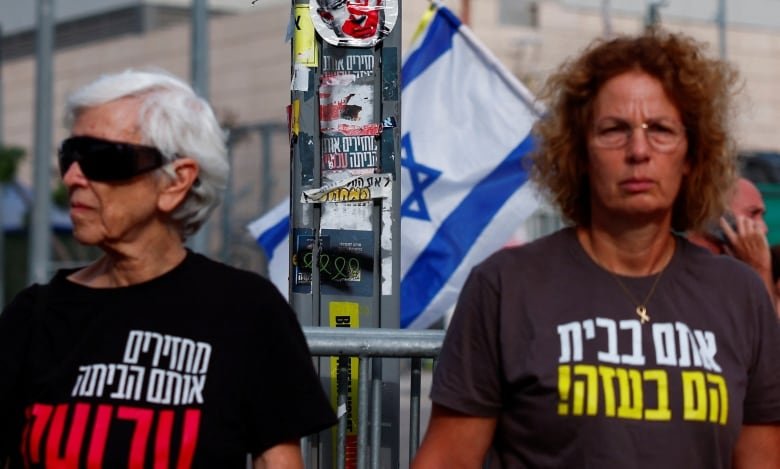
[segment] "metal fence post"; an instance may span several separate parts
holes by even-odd
[[[410,462],[419,444],[420,402],[420,384],[421,358],[438,358],[444,338],[444,331],[423,331],[369,328],[358,329],[318,327],[303,327],[311,353],[317,357],[336,357],[338,361],[339,385],[338,393],[339,413],[343,412],[348,384],[343,381],[349,376],[348,364],[352,357],[359,357],[360,377],[358,387],[358,438],[356,467],[362,468],[393,467],[388,458],[382,458],[382,449],[377,442],[382,438],[383,430],[381,409],[385,403],[382,391],[382,367],[389,361],[395,361],[399,358],[411,358],[413,371],[411,377],[410,412],[410,437],[409,460]],[[335,467],[344,468],[352,455],[346,453],[346,435],[347,419],[339,420]],[[325,459],[323,467],[333,466]],[[398,408],[399,401],[393,401],[394,405]]]
[[[192,0],[191,23],[191,51],[190,55],[191,63],[191,76],[194,90],[202,98],[208,101],[210,92],[209,71],[209,55],[208,0]],[[206,221],[196,233],[192,235],[188,243],[192,249],[204,254],[209,252],[209,242],[211,230],[211,222]]]
[[[51,222],[50,218],[51,206],[52,114],[52,54],[54,34],[54,11],[53,0],[38,0],[38,15],[36,53],[36,83],[34,181],[34,200],[31,220],[28,268],[28,281],[42,283],[48,281],[51,250]]]

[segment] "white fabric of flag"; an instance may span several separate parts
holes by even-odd
[[[505,244],[515,230],[540,204],[528,180],[523,160],[534,146],[529,132],[538,115],[530,94],[448,9],[439,6],[433,20],[407,56],[402,69],[402,178],[401,327],[425,328],[442,318],[453,306],[471,268]]]
[[[288,197],[256,220],[249,224],[247,228],[264,252],[268,263],[268,278],[287,299],[289,290],[289,255],[290,209],[290,201]]]
[[[402,68],[401,235],[401,327],[426,328],[442,318],[453,306],[471,268],[504,245],[521,224],[539,205],[534,189],[529,184],[523,161],[533,146],[530,130],[538,114],[530,94],[447,8],[439,6],[428,26],[407,55]],[[250,225],[251,231],[270,259],[269,273],[274,283],[286,294],[289,274],[289,199]]]

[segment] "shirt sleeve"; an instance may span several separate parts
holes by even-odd
[[[38,287],[34,286],[19,293],[0,315],[0,464],[17,449],[23,423],[22,394],[21,387],[24,362],[32,327],[34,301]]]
[[[754,310],[756,314],[754,322],[754,337],[752,351],[752,359],[748,374],[748,382],[743,409],[743,424],[754,424],[780,423],[780,321],[774,308],[762,284],[757,284],[758,291],[754,296]]]
[[[259,355],[249,359],[249,363],[262,364],[262,368],[252,367],[250,393],[247,397],[250,412],[249,433],[251,452],[256,457],[268,449],[280,443],[316,433],[336,423],[336,417],[325,394],[319,377],[316,373],[304,335],[293,311],[279,293],[274,289],[268,310],[261,313],[263,317],[263,340],[255,350]]]
[[[447,408],[470,415],[486,417],[498,415],[501,407],[501,374],[500,369],[499,320],[500,297],[499,290],[495,283],[490,282],[483,266],[478,266],[469,276],[460,295],[452,320],[448,328],[432,384],[431,397],[432,401]]]

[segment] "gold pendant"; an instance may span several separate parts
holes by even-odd
[[[640,318],[640,323],[643,324],[650,321],[650,317],[647,313],[647,309],[642,305],[638,305],[636,309],[636,313]]]

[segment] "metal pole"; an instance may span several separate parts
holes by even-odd
[[[343,356],[338,358],[337,375],[337,389],[338,409],[346,409],[348,400],[350,375],[348,365],[352,358]],[[339,416],[338,427],[336,469],[344,469],[346,466],[346,440],[348,415],[345,413]]]
[[[220,260],[225,263],[229,263],[231,253],[230,248],[232,237],[230,222],[232,217],[231,212],[233,201],[233,181],[234,177],[233,172],[234,148],[236,140],[236,131],[232,130],[228,137],[227,152],[229,167],[228,177],[224,197],[222,204],[222,215],[221,219],[222,229],[221,251]]]
[[[31,221],[31,232],[29,248],[28,279],[31,283],[35,282],[42,283],[48,281],[51,247],[51,229],[50,222],[51,200],[52,100],[52,57],[54,26],[53,0],[38,0],[36,59],[36,91],[34,159],[34,197]]]
[[[718,10],[717,19],[719,42],[719,54],[721,59],[725,60],[727,56],[727,40],[726,35],[727,31],[726,16],[726,0],[718,0]]]
[[[5,198],[5,188],[2,180],[0,183],[0,308],[4,307],[5,303],[6,264],[5,257],[5,223],[3,210]],[[3,60],[2,55],[3,35],[2,26],[0,23],[0,147],[4,146],[4,136],[3,121],[4,114],[3,91],[2,72]]]
[[[371,469],[380,469],[380,464],[382,425],[382,360],[379,358],[372,358],[371,402],[370,449],[370,465]]]
[[[661,20],[660,15],[660,8],[667,5],[666,0],[651,0],[648,4],[645,19],[645,30],[648,31],[658,26]]]
[[[420,433],[420,406],[421,386],[422,358],[411,358],[411,365],[410,408],[409,453],[409,463],[411,463],[417,451],[420,440],[419,431]]]
[[[359,356],[359,375],[358,379],[359,383],[358,390],[358,414],[359,418],[358,425],[358,444],[357,469],[368,469],[369,459],[368,443],[369,441],[369,420],[367,417],[369,414],[369,397],[370,387],[369,366],[371,359],[366,356]]]
[[[611,11],[610,0],[602,0],[601,5],[601,10],[603,26],[603,37],[608,38],[612,36],[613,32],[611,20]]]
[[[208,0],[192,0],[191,75],[194,90],[204,99],[209,100],[209,78],[208,11]],[[189,244],[192,249],[205,254],[208,250],[208,244],[211,228],[208,220],[192,237]]]

